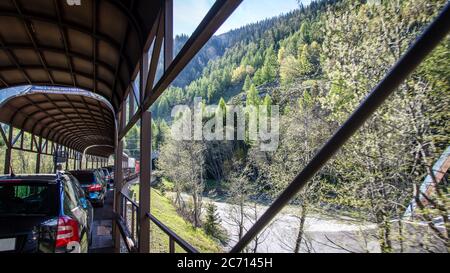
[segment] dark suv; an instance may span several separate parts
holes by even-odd
[[[93,205],[97,205],[103,207],[104,203],[107,193],[107,184],[105,180],[101,177],[100,171],[96,170],[83,170],[79,171],[70,171],[70,174],[74,176],[79,182],[84,191],[85,191],[86,195]]]
[[[31,253],[35,252],[50,253],[58,253],[77,252],[87,253],[91,236],[91,229],[93,221],[93,209],[77,182],[64,174],[56,175],[0,176],[0,252],[8,252]]]

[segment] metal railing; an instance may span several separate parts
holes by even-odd
[[[119,203],[120,201],[120,207],[121,209],[119,213],[115,215],[115,220],[119,229],[128,252],[137,252],[139,240],[137,235],[139,234],[140,223],[138,215],[139,215],[139,205],[129,197],[123,193],[121,193]]]
[[[133,253],[138,252],[139,240],[139,232],[140,224],[139,215],[140,211],[139,204],[134,200],[132,198],[121,192],[120,195],[120,213],[115,215],[115,220],[116,222],[128,252]],[[146,215],[149,220],[164,233],[169,237],[169,253],[176,253],[176,244],[188,253],[198,253],[199,251],[184,240],[168,227],[148,212]],[[137,178],[138,174],[134,174],[125,178],[125,181],[131,181]]]
[[[121,208],[122,210],[121,215],[125,220],[126,226],[128,230],[132,240],[135,245],[138,245],[138,237],[140,224],[139,223],[139,206],[136,202],[136,201],[131,199],[130,197],[122,193],[121,194]]]
[[[169,239],[169,253],[175,253],[176,251],[175,247],[175,243],[177,244],[188,253],[198,253],[200,252],[180,237],[174,232],[155,217],[149,213],[146,214],[150,221],[152,222],[167,235],[168,235]]]

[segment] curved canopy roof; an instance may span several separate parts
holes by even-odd
[[[0,109],[0,121],[80,152],[94,145],[107,145],[90,149],[87,153],[102,156],[109,156],[112,150],[116,128],[114,113],[118,113],[128,89],[137,75],[140,62],[146,65],[144,50],[148,49],[154,39],[154,47],[148,69],[148,79],[143,89],[145,95],[135,114],[119,134],[119,139],[137,122],[140,112],[146,111],[235,9],[242,0],[216,0],[213,6],[177,56],[172,61],[172,54],[164,54],[165,73],[151,91],[160,55],[160,51],[164,40],[164,52],[174,51],[171,37],[166,45],[166,38],[172,36],[173,20],[173,2],[169,0],[1,0],[0,5]],[[8,92],[19,86],[29,86],[26,92],[9,97]],[[5,101],[1,104],[1,99],[7,97]],[[46,86],[39,88],[30,86]]]
[[[154,25],[159,19],[159,15],[164,7],[164,0],[85,0],[77,1],[55,0],[0,0],[0,96],[1,110],[0,121],[76,150],[81,151],[90,146],[101,144],[107,146],[89,148],[89,154],[109,156],[113,151],[115,128],[115,114],[124,98],[126,90],[136,74],[135,70]],[[18,86],[26,86],[19,93],[14,89]],[[58,87],[56,89],[31,87],[32,86]]]
[[[123,99],[125,91],[132,79],[144,45],[158,16],[159,11],[164,7],[164,0],[81,0],[79,5],[68,5],[78,1],[54,0],[5,0],[0,2],[0,89],[20,85],[37,85],[74,87],[92,91],[108,99],[116,110]]]
[[[113,152],[114,141],[115,119],[113,109],[109,102],[100,96],[83,90],[75,89],[48,88],[32,87],[28,86],[17,92],[0,103],[1,114],[0,117],[0,122],[6,123],[38,136],[42,136],[47,139],[71,148],[81,151],[89,147],[100,143],[106,146],[96,147],[88,150],[90,154],[107,157]]]

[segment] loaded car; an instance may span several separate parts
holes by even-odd
[[[94,170],[96,172],[97,172],[100,177],[104,182],[107,186],[108,182],[107,177],[102,168],[99,168]]]
[[[74,176],[79,182],[81,186],[85,192],[87,197],[93,205],[97,205],[98,206],[103,207],[107,192],[107,184],[103,178],[98,170],[84,170],[80,171],[71,171],[70,174]]]
[[[91,236],[91,229],[93,221],[93,210],[77,182],[65,174],[51,175],[0,176],[0,252],[37,253],[66,253],[75,252],[87,253]]]
[[[112,187],[113,183],[114,183],[110,172],[109,172],[108,168],[102,168],[101,170],[103,173],[106,181],[109,187]]]

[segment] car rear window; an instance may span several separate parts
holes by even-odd
[[[40,215],[45,215],[52,216],[57,214],[58,202],[57,185],[53,184],[41,182],[11,183],[0,182],[0,216],[11,215],[23,215],[27,216]]]
[[[94,174],[92,173],[72,173],[73,176],[78,180],[80,184],[91,184],[95,182]]]

